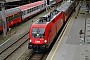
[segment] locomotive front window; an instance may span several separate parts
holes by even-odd
[[[45,33],[43,32],[45,32],[45,28],[32,28],[32,33],[33,37],[39,38],[43,38]]]

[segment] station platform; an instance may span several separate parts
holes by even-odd
[[[57,41],[56,42],[49,54],[46,60],[90,60],[90,13],[88,12],[86,12],[86,8],[82,7],[81,7],[77,16],[77,18],[75,18],[75,14],[74,13],[72,18],[69,19],[71,19],[66,28],[65,31],[60,39]],[[82,38],[80,37],[80,33],[79,35],[80,30],[82,30],[84,34],[82,34]]]

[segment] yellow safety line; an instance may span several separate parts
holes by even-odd
[[[53,54],[50,59],[51,60],[52,60],[60,44],[64,35],[65,35],[65,33],[71,21],[72,20],[70,20],[62,36],[57,46],[56,47],[56,48]]]

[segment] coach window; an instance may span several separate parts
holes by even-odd
[[[17,14],[16,15],[15,13],[14,18],[18,18],[19,17],[19,13]]]
[[[13,15],[8,17],[10,18],[8,19],[13,20]]]
[[[37,7],[35,7],[35,10],[37,10]]]
[[[31,13],[33,11],[32,7],[31,9]]]
[[[35,9],[35,7],[33,7],[33,12]]]
[[[34,10],[35,12],[35,8],[34,6]]]
[[[24,15],[26,15],[26,11],[24,11]]]
[[[41,8],[43,6],[41,3]]]
[[[37,7],[36,5],[36,9],[37,11]]]
[[[37,6],[37,10],[38,8],[40,6]]]
[[[40,6],[43,7],[43,4]]]
[[[31,12],[29,10],[31,9],[28,9],[27,12],[27,13]]]
[[[34,12],[36,10],[35,6],[34,8]]]
[[[37,7],[40,8],[40,5]]]
[[[43,3],[42,6],[43,8]]]
[[[36,7],[34,7],[35,9],[36,11]]]
[[[6,21],[9,21],[9,17],[6,17]]]
[[[38,6],[35,8],[38,9]]]
[[[44,3],[43,6],[44,8]]]
[[[30,7],[29,12],[31,12],[31,8]]]
[[[32,10],[34,11],[34,6]]]
[[[23,11],[21,13],[23,16]]]
[[[36,9],[37,11],[37,7],[36,5]]]
[[[42,5],[40,5],[40,8],[42,8]]]
[[[33,9],[32,7],[32,11],[33,13]]]
[[[22,15],[25,15],[25,11],[22,11]]]
[[[11,16],[6,17],[7,22],[8,21],[13,20],[13,15]]]
[[[37,10],[37,7],[35,7],[35,10]]]

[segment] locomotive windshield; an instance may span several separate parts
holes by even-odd
[[[43,38],[45,33],[43,32],[45,32],[45,28],[32,28],[32,36],[36,38]]]

